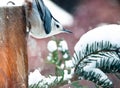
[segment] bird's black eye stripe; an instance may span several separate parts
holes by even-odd
[[[59,21],[52,16],[52,17],[56,22],[60,22]]]

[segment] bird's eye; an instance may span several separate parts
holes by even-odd
[[[60,27],[57,23],[56,26],[58,29]]]

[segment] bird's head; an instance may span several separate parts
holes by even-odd
[[[71,31],[64,28],[61,23],[54,18],[52,18],[51,23],[51,30],[50,34],[55,35],[55,34],[64,33],[73,33]]]

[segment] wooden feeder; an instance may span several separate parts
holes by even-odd
[[[28,72],[28,67],[27,50],[26,31],[26,23],[25,12],[25,8],[22,6],[14,6],[6,7],[2,6],[4,7],[0,7],[0,88],[27,88],[28,86],[28,76],[27,78]]]

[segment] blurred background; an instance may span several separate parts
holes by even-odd
[[[55,17],[62,23],[64,27],[72,31],[74,33],[70,34],[60,34],[55,36],[59,39],[64,39],[67,41],[71,56],[73,55],[74,51],[74,47],[77,42],[83,34],[92,29],[100,25],[105,24],[119,24],[120,22],[120,0],[73,0],[43,0],[50,10]],[[49,74],[55,71],[52,65],[44,63],[48,54],[47,45],[48,41],[52,39],[53,38],[39,39],[35,39],[30,36],[28,38],[28,49],[29,67],[29,72],[32,71],[37,68],[40,68],[41,73],[44,74]],[[116,88],[120,88],[120,80],[115,77],[115,76],[111,74],[109,77],[113,82],[115,86],[113,87]],[[80,84],[89,86],[89,88],[95,88],[94,84],[92,82],[88,82],[88,81],[83,80],[79,82],[81,83]],[[61,88],[69,88],[67,87],[73,88],[69,86],[71,85],[66,85]],[[52,4],[49,4],[51,3],[52,1]],[[50,3],[48,3],[49,1]]]

